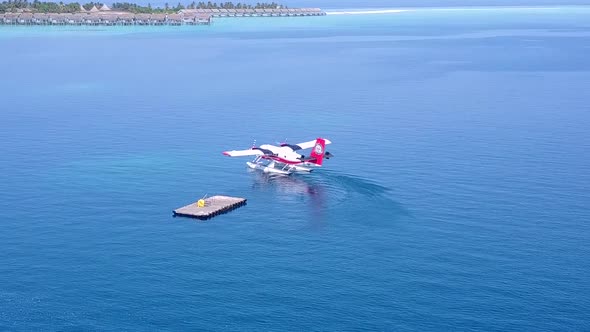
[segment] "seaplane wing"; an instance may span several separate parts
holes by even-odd
[[[260,149],[248,149],[246,150],[240,150],[224,151],[223,154],[227,156],[233,157],[250,156],[259,155],[257,156],[263,155],[266,153]]]
[[[259,147],[253,147],[249,149],[243,150],[238,150],[226,151],[222,154],[232,157],[251,156],[273,156],[277,154],[279,148],[275,146],[269,145],[262,145]]]
[[[283,147],[288,147],[292,149],[293,151],[309,149],[309,148],[313,148],[316,144],[317,140],[312,140],[310,141],[304,142],[296,144],[290,144],[284,143],[280,145]],[[326,145],[331,143],[331,141],[327,139],[324,139]]]

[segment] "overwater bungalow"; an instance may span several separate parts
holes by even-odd
[[[135,15],[131,13],[125,13],[118,15],[117,25],[123,25],[125,26],[134,24],[134,19]]]
[[[100,15],[100,21],[101,25],[106,25],[108,26],[115,25],[117,24],[118,16],[109,14],[110,15]]]
[[[196,13],[187,13],[181,15],[182,19],[182,24],[191,25],[197,24],[196,23]]]
[[[149,25],[150,23],[150,14],[136,14],[134,17],[134,24],[137,25]]]
[[[50,25],[60,25],[59,16],[57,13],[51,13],[53,14],[48,14],[47,19],[47,24]]]
[[[197,24],[211,24],[211,17],[213,16],[206,14],[199,14],[201,15],[197,15]]]
[[[166,15],[164,14],[152,14],[150,17],[150,24],[153,25],[164,25],[166,22]]]
[[[17,22],[20,24],[25,25],[29,25],[34,24],[33,19],[33,14],[29,13],[23,13],[19,15]]]
[[[102,24],[102,22],[100,16],[92,14],[88,14],[84,19],[84,24],[93,26]]]
[[[66,25],[76,25],[76,23],[74,20],[74,15],[69,13],[62,13],[64,14],[60,14],[60,20]]]
[[[66,25],[68,24],[68,20],[71,18],[71,14],[69,13],[59,13],[58,15],[59,21],[61,25]]]
[[[19,14],[13,13],[9,13],[11,14],[7,14],[7,18],[9,19],[10,23],[15,25],[18,24],[18,18]]]
[[[83,13],[77,13],[72,15],[72,19],[75,25],[80,25],[84,24],[84,22],[87,16],[87,14]]]
[[[318,16],[322,16],[326,15],[325,11],[324,13],[320,8],[311,8],[311,12],[315,15]]]
[[[35,13],[33,16],[33,24],[38,25],[44,25],[48,24],[49,15],[44,13]]]
[[[168,15],[166,20],[168,25],[182,25],[183,21],[183,19],[182,15],[178,14],[171,14],[169,15]]]
[[[0,14],[0,23],[5,25],[12,24],[12,21],[10,17],[9,16],[10,14],[8,13],[4,13],[6,14]]]

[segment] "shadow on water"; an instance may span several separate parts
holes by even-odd
[[[253,180],[252,189],[273,193],[273,199],[282,204],[296,204],[307,207],[313,219],[323,219],[329,214],[345,217],[353,215],[378,215],[383,219],[394,220],[409,215],[408,211],[399,203],[390,198],[390,189],[381,185],[360,177],[329,171],[307,174],[294,174],[289,176],[263,173],[257,170],[249,170]]]

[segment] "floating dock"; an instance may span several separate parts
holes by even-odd
[[[203,220],[208,219],[220,214],[228,212],[246,204],[246,199],[237,197],[222,196],[214,196],[204,199],[177,209],[173,211],[174,216],[181,216],[201,219]]]

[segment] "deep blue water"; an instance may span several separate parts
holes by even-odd
[[[484,331],[589,331],[590,283],[590,218],[588,190],[590,186],[590,8],[423,11],[387,15],[330,16],[319,18],[218,20],[211,27],[150,28],[0,28],[0,221],[0,330],[54,330],[401,331],[479,330]],[[295,143],[321,136],[333,140],[328,150],[335,155],[317,173],[272,179],[246,169],[244,159],[227,158],[220,151],[285,140]],[[205,222],[171,217],[172,210],[206,195],[222,194],[247,197],[249,205]]]

